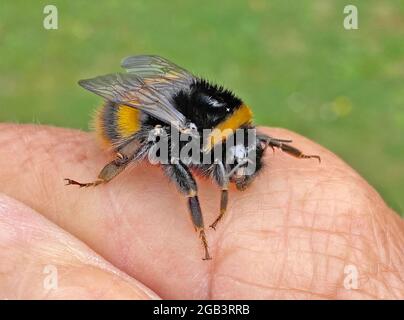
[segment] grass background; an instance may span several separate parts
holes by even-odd
[[[82,89],[76,84],[78,79],[118,71],[120,59],[131,54],[154,53],[167,57],[197,74],[218,82],[233,89],[254,109],[257,124],[285,127],[305,135],[327,147],[339,155],[364,176],[382,195],[391,207],[403,214],[404,206],[404,1],[396,0],[329,1],[325,0],[297,1],[278,0],[220,1],[62,1],[58,0],[42,1],[2,0],[0,4],[0,121],[31,122],[86,129],[92,110],[100,103],[100,99]],[[359,11],[359,30],[348,31],[343,28],[343,7],[348,4],[355,4]],[[43,26],[43,7],[48,4],[57,5],[59,15],[59,30],[45,30]]]

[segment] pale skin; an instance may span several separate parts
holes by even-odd
[[[63,179],[67,177],[85,181],[93,180],[103,166],[114,158],[114,154],[101,150],[91,134],[75,130],[33,125],[2,124],[0,132],[0,299],[85,298],[117,298],[140,299],[161,298],[182,299],[277,299],[377,299],[381,298],[404,299],[404,224],[402,219],[388,207],[375,190],[351,168],[331,152],[303,137],[283,129],[261,128],[262,132],[278,138],[292,139],[294,146],[309,154],[321,155],[321,164],[315,159],[297,159],[279,151],[267,150],[263,172],[246,191],[240,192],[230,187],[228,212],[214,230],[208,228],[207,233],[212,260],[202,261],[203,252],[188,215],[185,198],[179,194],[158,167],[142,164],[129,168],[107,184],[89,188],[65,187]],[[197,179],[200,200],[206,226],[212,223],[219,212],[220,191],[212,181]],[[58,274],[58,289],[44,290],[44,266],[56,266]],[[357,270],[357,290],[345,277],[352,268]]]

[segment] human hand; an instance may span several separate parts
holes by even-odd
[[[401,218],[387,207],[375,190],[354,171],[331,152],[296,134],[282,129],[261,129],[265,133],[281,138],[292,139],[293,145],[307,153],[321,155],[322,162],[296,159],[276,150],[274,155],[269,149],[265,157],[266,168],[246,191],[230,190],[228,212],[215,230],[206,230],[213,260],[202,261],[202,249],[187,212],[186,201],[157,167],[141,164],[128,169],[108,184],[85,189],[64,186],[63,178],[67,177],[85,181],[93,181],[101,168],[114,157],[99,148],[90,134],[79,131],[42,126],[3,124],[0,128],[0,246],[0,298],[34,299],[51,298],[151,298],[158,297],[176,299],[231,299],[404,298],[404,224]],[[198,179],[200,201],[206,226],[213,222],[218,213],[220,192],[211,181]],[[58,273],[58,289],[44,289],[44,266],[55,266]],[[344,285],[346,266],[353,266],[358,272],[358,289],[348,289]]]

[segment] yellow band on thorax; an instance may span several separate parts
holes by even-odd
[[[243,125],[250,123],[252,119],[252,112],[250,108],[246,105],[242,104],[234,113],[216,126],[210,134],[203,149],[206,152],[211,150],[215,144],[221,143],[234,133],[236,129],[240,128]]]

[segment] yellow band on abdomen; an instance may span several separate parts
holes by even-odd
[[[124,138],[128,137],[132,135],[137,132],[140,128],[140,119],[139,121],[140,111],[132,107],[127,106],[123,105],[119,105],[117,111],[116,117],[117,125],[119,134]]]

